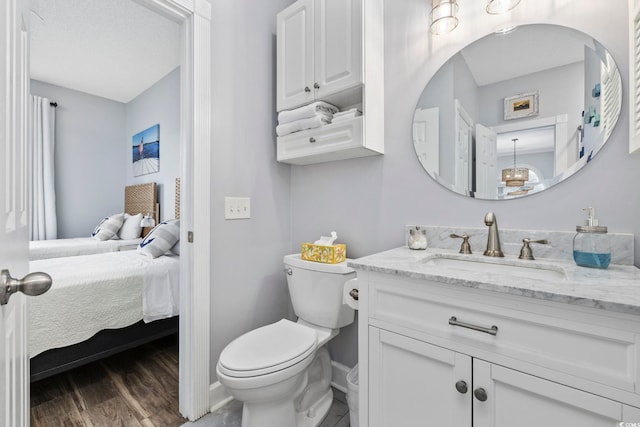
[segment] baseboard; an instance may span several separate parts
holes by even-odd
[[[332,361],[332,380],[331,385],[335,388],[341,391],[346,394],[348,389],[347,386],[347,381],[346,379],[347,373],[352,369],[336,361]]]
[[[210,385],[210,400],[209,398],[210,406],[210,412],[213,412],[226,404],[233,399],[232,397],[221,384],[219,381]]]

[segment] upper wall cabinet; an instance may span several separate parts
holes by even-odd
[[[629,94],[629,121],[630,125],[629,134],[629,152],[632,153],[640,149],[640,0],[629,0],[629,33],[630,37],[629,42],[630,85]]]
[[[277,111],[293,108],[320,99],[324,100],[332,95],[361,84],[363,79],[362,72],[362,0],[300,0],[278,14],[277,21]]]

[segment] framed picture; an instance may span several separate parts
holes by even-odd
[[[132,136],[132,151],[133,177],[157,172],[159,171],[159,123]]]
[[[504,120],[508,120],[538,115],[539,111],[539,91],[533,91],[531,92],[523,93],[504,98]]]

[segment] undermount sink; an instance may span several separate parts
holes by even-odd
[[[542,265],[539,263],[532,265],[523,264],[529,261],[510,260],[489,258],[466,258],[463,256],[437,256],[435,257],[429,257],[424,260],[424,265],[455,270],[462,270],[468,272],[486,273],[532,279],[543,280],[566,280],[566,274],[560,267],[549,265]]]

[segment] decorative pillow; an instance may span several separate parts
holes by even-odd
[[[119,213],[103,219],[96,227],[92,233],[92,237],[97,240],[102,240],[100,241],[108,240],[116,236],[124,221],[124,214]]]
[[[179,256],[180,254],[180,240],[179,240],[171,247],[170,252],[172,252],[174,254]]]
[[[179,220],[171,220],[162,222],[152,229],[145,237],[138,247],[138,251],[152,258],[156,258],[164,254],[168,251],[178,242],[180,233]]]
[[[140,237],[142,232],[141,221],[144,216],[140,213],[136,215],[130,215],[126,213],[124,215],[124,222],[122,226],[118,232],[118,236],[120,239],[127,240],[136,239]]]

